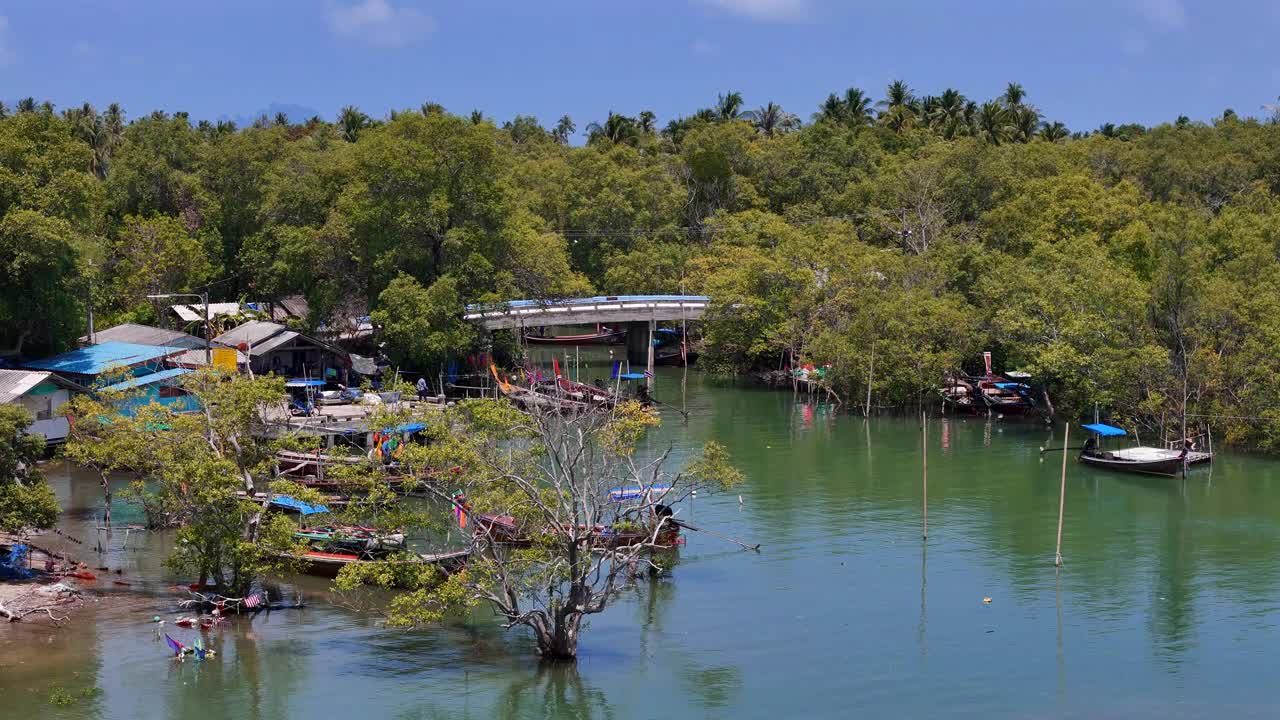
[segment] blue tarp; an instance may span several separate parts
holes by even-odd
[[[1089,424],[1083,425],[1084,429],[1104,437],[1115,437],[1128,435],[1124,429],[1104,424],[1099,423],[1097,424]]]
[[[183,368],[174,368],[140,376],[102,388],[103,391],[120,392],[148,385],[178,377],[192,372],[192,370]]]
[[[327,506],[323,505],[312,505],[301,501],[286,495],[276,495],[271,498],[272,504],[285,508],[295,510],[299,512],[303,515],[308,515],[329,512]]]
[[[0,557],[0,579],[26,579],[32,577],[34,573],[28,568],[27,556],[29,548],[26,544],[15,544],[10,547],[7,557]]]
[[[146,362],[157,361],[165,357],[188,351],[187,348],[150,346],[124,342],[112,341],[84,348],[41,360],[21,363],[24,368],[82,375],[98,375],[113,367],[128,367]]]
[[[295,378],[286,381],[286,388],[293,388],[316,387],[322,387],[326,385],[326,381],[317,379],[303,379]]]
[[[995,386],[1002,389],[1012,389],[1014,390],[1019,389],[1028,388],[1028,386],[1024,384],[1020,383],[1008,382],[1000,382],[995,384]]]
[[[646,375],[643,373],[625,373],[620,375],[621,378],[627,380],[642,380],[646,378]]]
[[[419,422],[412,422],[399,425],[394,428],[394,432],[407,433],[421,432],[426,427],[425,423]]]

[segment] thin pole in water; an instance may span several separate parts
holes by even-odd
[[[1063,563],[1061,552],[1065,497],[1065,484],[1067,461],[1067,457],[1068,453],[1064,449],[1062,467],[1060,486],[1060,496],[1056,551],[1055,556],[1055,565],[1060,567]],[[1070,425],[1068,422],[1064,431],[1064,448],[1068,445]]]
[[[925,412],[921,411],[922,425],[922,438],[923,442],[922,461],[922,491],[923,513],[923,530],[922,539],[927,540],[928,536],[928,514],[927,491],[927,418]]]

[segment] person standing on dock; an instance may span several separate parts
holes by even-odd
[[[420,401],[426,401],[428,394],[428,386],[425,377],[420,377],[416,385],[417,396]]]

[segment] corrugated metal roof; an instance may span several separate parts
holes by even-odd
[[[201,338],[182,332],[132,323],[126,323],[95,332],[93,345],[99,345],[111,341],[163,347],[190,348],[205,348],[205,341]],[[87,336],[80,338],[81,342],[87,344],[89,340]]]
[[[233,347],[237,347],[242,343],[246,343],[252,346],[262,343],[280,333],[289,332],[285,326],[270,322],[253,320],[238,326],[216,337],[214,341]],[[257,347],[253,347],[253,354],[258,354]]]
[[[46,371],[16,370],[0,369],[0,404],[12,402],[21,397],[43,382],[47,381],[59,386],[79,392],[89,392],[86,388]]]
[[[166,357],[183,352],[185,348],[161,347],[121,342],[107,342],[41,360],[22,363],[23,368],[81,375],[98,375],[113,367],[128,367],[148,362],[158,361]]]
[[[204,305],[198,303],[186,305],[174,305],[170,307],[182,320],[189,322],[205,321]],[[237,302],[226,302],[222,303],[209,303],[209,312],[212,317],[216,317],[224,315],[235,315],[241,313],[241,305]]]
[[[140,376],[102,388],[101,391],[112,391],[119,392],[160,382],[193,372],[192,370],[183,368],[174,368]]]
[[[185,367],[201,367],[206,365],[206,354],[204,348],[192,349],[170,358],[170,362]],[[248,356],[241,351],[236,350],[237,365],[243,365],[248,363]],[[214,342],[214,348],[217,349],[223,346],[219,343]]]
[[[45,372],[14,370],[0,370],[0,404],[12,402],[25,394],[45,379],[49,377],[51,373]]]

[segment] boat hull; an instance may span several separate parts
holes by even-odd
[[[1164,458],[1142,459],[1128,459],[1120,457],[1109,457],[1085,454],[1080,454],[1079,461],[1084,464],[1115,471],[1174,477],[1183,467],[1183,457],[1177,456]]]
[[[526,335],[525,340],[528,344],[543,345],[569,345],[574,346],[597,345],[609,345],[620,344],[625,340],[626,330],[603,333],[594,333],[581,335],[555,336],[550,337]]]

